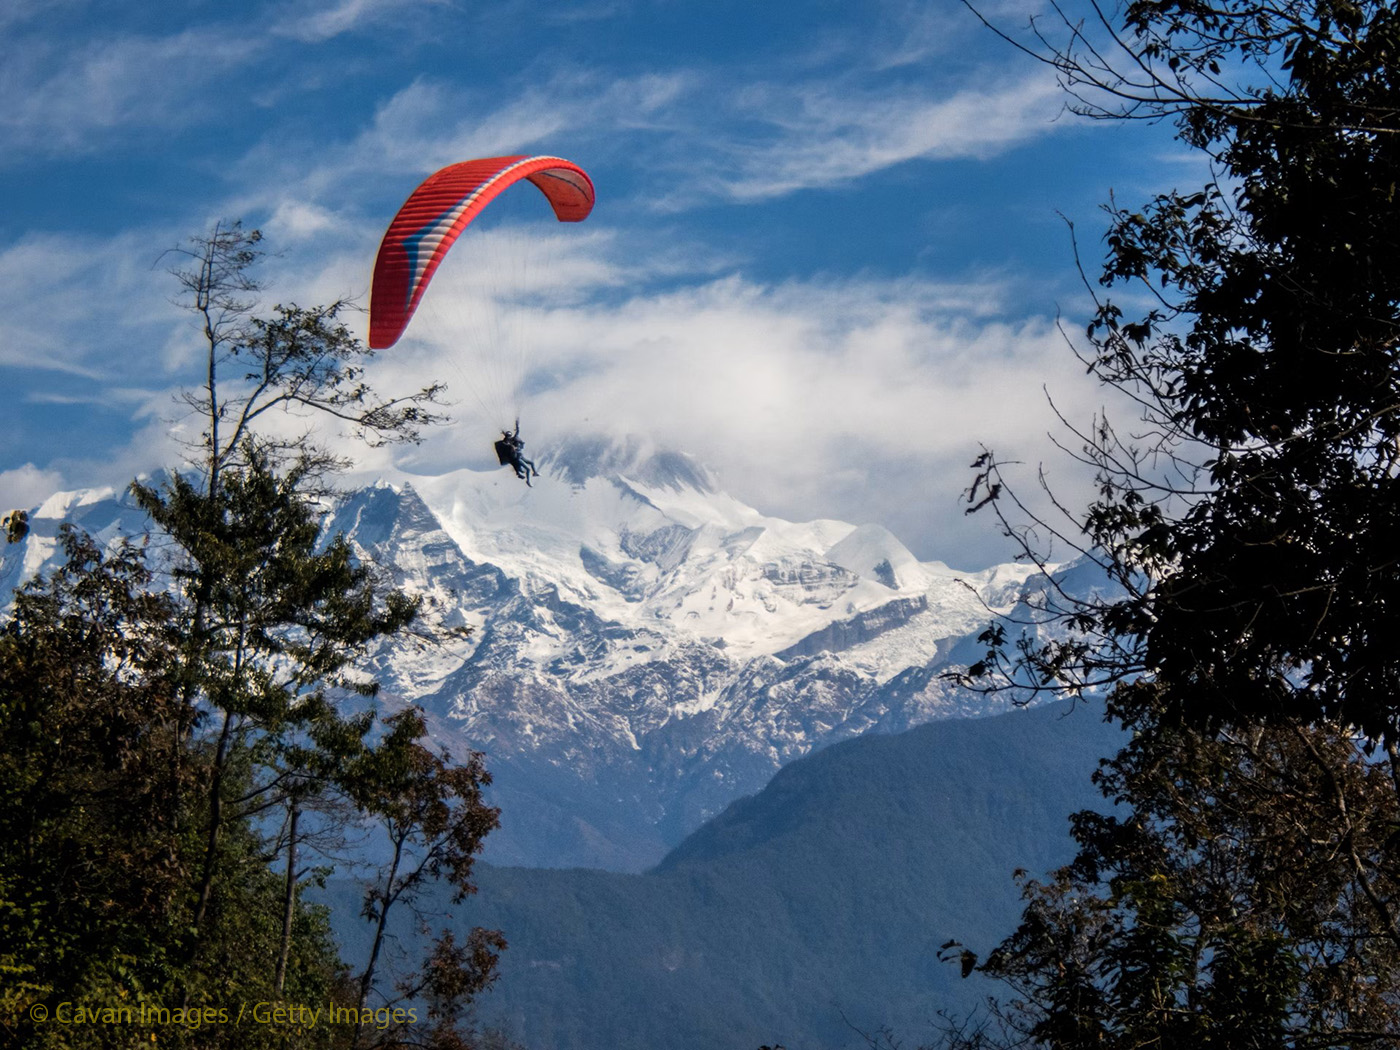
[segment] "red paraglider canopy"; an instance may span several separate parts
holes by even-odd
[[[430,176],[413,192],[393,219],[382,240],[374,270],[371,296],[369,346],[375,350],[390,347],[401,337],[441,261],[462,232],[490,201],[519,180],[527,179],[544,193],[560,222],[580,222],[588,216],[594,204],[594,187],[586,171],[571,162],[550,156],[510,156],[463,161],[444,168]]]

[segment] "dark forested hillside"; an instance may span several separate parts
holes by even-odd
[[[991,988],[980,976],[967,981],[935,957],[940,943],[955,937],[974,948],[989,948],[1013,927],[1018,911],[1013,869],[1041,872],[1071,856],[1067,814],[1103,803],[1088,780],[1099,758],[1115,751],[1119,738],[1092,707],[1047,707],[984,719],[937,722],[895,736],[867,737],[837,745],[783,768],[764,791],[733,804],[645,875],[481,867],[480,893],[460,908],[460,924],[501,928],[508,941],[498,985],[481,1002],[484,1019],[501,1018],[512,1035],[530,1047],[564,1050],[752,1050],[764,1043],[810,1048],[864,1045],[854,1030],[889,1024],[913,1040],[932,1034],[926,1024],[940,1008],[969,1009]],[[528,813],[505,813],[503,819],[529,820]]]

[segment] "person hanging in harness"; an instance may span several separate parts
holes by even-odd
[[[516,419],[514,432],[503,430],[501,439],[495,441],[494,446],[499,462],[503,465],[510,465],[514,470],[517,477],[526,481],[527,486],[531,486],[530,477],[540,475],[533,462],[523,456],[524,441],[519,437],[519,420]]]

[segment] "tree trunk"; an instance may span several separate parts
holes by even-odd
[[[197,907],[193,922],[196,932],[201,928],[211,898],[215,863],[222,812],[222,775],[227,753],[227,745],[231,732],[232,715],[225,711],[223,725],[216,751],[210,791],[210,803],[209,824],[200,890]]]
[[[274,991],[280,1000],[283,990],[290,951],[296,902],[297,828],[300,809],[297,798],[293,795],[290,801],[287,855],[287,867],[284,894],[284,907],[280,949],[275,976]]]
[[[396,837],[393,857],[385,884],[370,957],[361,979],[356,1026],[351,1046],[353,1050],[359,1046],[363,1023],[362,1018],[377,962],[384,940],[387,924],[387,917],[394,895],[394,882],[397,876],[397,870],[402,858],[405,836]]]

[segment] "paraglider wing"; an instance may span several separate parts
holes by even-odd
[[[586,218],[594,205],[594,187],[586,171],[566,159],[544,156],[510,156],[463,161],[439,170],[423,182],[404,203],[386,231],[377,256],[371,292],[369,346],[375,350],[390,347],[401,337],[439,264],[462,232],[491,200],[515,183],[527,178],[544,193],[560,222],[578,222]]]

